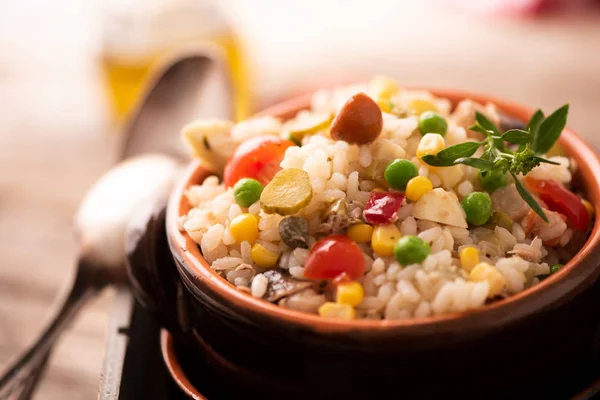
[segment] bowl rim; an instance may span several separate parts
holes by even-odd
[[[199,248],[186,232],[179,229],[180,216],[186,214],[190,207],[183,194],[187,187],[202,180],[212,173],[197,160],[193,160],[170,196],[167,212],[167,233],[171,251],[183,269],[196,280],[201,282],[222,299],[239,309],[261,317],[266,317],[317,332],[325,333],[346,332],[389,332],[420,333],[424,328],[433,333],[453,332],[457,329],[489,329],[501,327],[508,323],[525,317],[563,299],[566,295],[577,293],[592,283],[590,277],[598,278],[600,253],[600,218],[595,218],[593,228],[586,242],[578,252],[561,270],[534,286],[501,300],[477,309],[405,320],[353,320],[349,321],[324,318],[317,315],[289,309],[254,297],[239,290],[216,273],[201,255]],[[572,129],[565,128],[559,141],[569,156],[575,159],[586,186],[587,196],[594,206],[596,216],[600,210],[600,157],[596,150]],[[528,120],[535,110],[518,103],[483,94],[459,90],[422,87],[414,89],[429,91],[436,96],[450,99],[453,105],[464,99],[469,99],[484,104],[491,102],[508,116],[522,120]],[[309,107],[312,94],[306,94],[275,105],[255,115],[260,116],[270,115],[285,120],[291,118],[299,111]],[[185,282],[196,286],[198,282]]]

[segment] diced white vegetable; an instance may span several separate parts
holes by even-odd
[[[457,197],[453,194],[441,188],[436,188],[425,194],[415,203],[412,214],[414,218],[427,220],[449,225],[463,228],[467,228],[466,216],[463,209],[459,203]]]
[[[216,172],[219,172],[223,170],[229,158],[234,151],[238,144],[231,136],[231,132],[234,126],[234,122],[217,119],[210,119],[208,120],[198,120],[186,125],[183,129],[181,134],[184,141],[190,148],[193,152],[194,156],[199,158]]]
[[[451,189],[460,182],[464,175],[463,168],[459,165],[455,165],[450,167],[443,167],[437,168],[435,172],[440,178],[442,182],[442,186],[446,189]]]

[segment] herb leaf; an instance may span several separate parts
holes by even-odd
[[[526,128],[531,134],[534,138],[535,139],[539,130],[539,126],[541,123],[545,118],[544,114],[541,109],[538,109],[532,116],[529,121],[526,127]]]
[[[494,135],[494,132],[491,130],[485,128],[478,123],[475,123],[474,125],[469,128],[469,130],[470,130],[481,133],[487,136]]]
[[[431,166],[440,167],[446,167],[453,166],[454,164],[455,159],[441,159],[434,155],[426,155],[421,157],[421,160],[427,164]]]
[[[517,129],[512,129],[507,131],[502,135],[502,139],[505,141],[516,144],[526,144],[531,143],[532,139],[532,135],[528,132],[523,130]]]
[[[470,166],[485,171],[491,170],[495,166],[494,162],[480,158],[466,157],[455,159],[454,164],[462,164]]]
[[[554,144],[560,135],[566,124],[567,116],[569,108],[569,104],[565,104],[542,121],[539,125],[539,129],[533,140],[532,149],[536,154],[545,154]]]
[[[501,134],[498,128],[483,114],[477,111],[475,113],[475,118],[478,124],[487,130],[493,132],[493,135],[496,136],[494,139],[495,146],[498,150],[503,151],[505,150],[504,141],[499,138]]]
[[[514,179],[516,188],[518,192],[525,202],[530,206],[533,211],[541,217],[544,221],[548,223],[549,221],[543,210],[532,195],[527,190],[522,184],[514,173],[511,173]]]
[[[454,165],[455,160],[462,157],[471,157],[483,143],[475,142],[466,142],[448,147],[440,152],[436,155],[426,155],[421,158],[424,162],[432,166],[450,166]]]
[[[496,135],[499,136],[501,135],[497,127],[483,114],[477,111],[475,113],[475,118],[478,124],[486,130],[491,131]]]
[[[555,165],[560,165],[560,163],[543,158],[538,156],[533,156],[535,157],[531,157],[536,161],[538,161],[541,163],[545,163]]]

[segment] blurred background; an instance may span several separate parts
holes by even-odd
[[[264,0],[110,0],[23,0],[0,3],[0,255],[0,369],[35,336],[60,288],[70,276],[76,249],[71,230],[72,217],[86,190],[115,160],[120,128],[136,104],[157,61],[182,45],[207,41],[220,47],[233,83],[235,117],[241,118],[287,97],[325,85],[355,80],[374,74],[388,75],[409,86],[453,87],[492,94],[549,110],[569,101],[571,105],[569,125],[598,146],[597,117],[600,106],[600,2],[596,0],[314,0],[292,1]],[[109,290],[86,311],[57,349],[37,399],[90,399],[96,396],[111,298]]]

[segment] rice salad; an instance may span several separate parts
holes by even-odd
[[[390,78],[376,77],[368,83],[315,92],[310,107],[286,122],[267,115],[236,123],[218,120],[195,121],[184,128],[182,136],[197,157],[216,172],[201,184],[192,186],[184,193],[192,208],[180,221],[180,227],[197,243],[206,261],[225,279],[241,291],[283,307],[338,319],[411,319],[475,309],[527,289],[560,269],[582,246],[590,229],[593,207],[571,188],[572,175],[577,166],[554,143],[565,123],[559,123],[559,133],[547,131],[545,120],[567,118],[564,107],[547,117],[540,110],[528,125],[502,115],[494,104],[480,104],[467,99],[453,107],[450,101],[428,92],[402,89]]]

